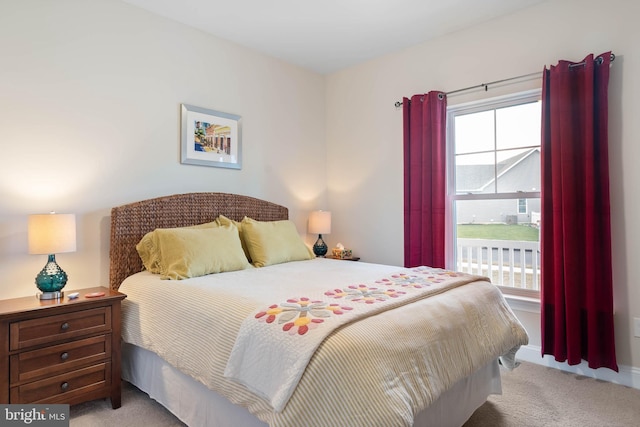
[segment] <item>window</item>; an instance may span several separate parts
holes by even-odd
[[[541,113],[540,90],[448,108],[447,144],[448,148],[448,191],[450,206],[449,233],[451,240],[448,256],[450,262],[457,270],[489,276],[504,292],[538,298],[540,282],[540,252],[539,237],[540,215],[540,167]]]
[[[527,214],[528,210],[527,209],[527,199],[518,199],[518,204],[517,211],[518,209],[518,214]]]

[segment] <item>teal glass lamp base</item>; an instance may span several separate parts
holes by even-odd
[[[50,254],[48,257],[48,262],[36,277],[35,282],[38,289],[42,292],[37,296],[41,299],[57,299],[62,298],[63,294],[61,291],[66,284],[68,279],[67,274],[57,265],[55,258],[55,254]]]
[[[314,243],[313,250],[314,254],[318,257],[323,257],[327,254],[328,248],[326,244],[323,240],[321,234],[319,234],[318,240]]]

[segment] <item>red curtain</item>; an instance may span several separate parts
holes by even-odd
[[[445,268],[445,214],[446,192],[446,96],[443,92],[432,91],[427,94],[413,96],[411,100],[403,98],[404,138],[404,249],[405,267],[411,267],[423,265]]]
[[[608,85],[611,54],[607,53],[595,58],[591,54],[578,64],[560,60],[558,65],[544,70],[542,102],[542,225],[541,240],[542,270],[541,315],[542,329],[542,354],[554,355],[555,360],[575,365],[586,359],[590,368],[606,367],[618,372],[615,353],[613,310],[608,151]]]

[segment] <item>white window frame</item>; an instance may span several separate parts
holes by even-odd
[[[455,205],[456,200],[481,200],[514,199],[517,203],[518,199],[541,198],[541,191],[534,191],[507,193],[465,194],[456,194],[455,179],[455,150],[452,142],[455,138],[454,117],[458,115],[474,113],[538,101],[541,99],[541,88],[527,91],[455,105],[448,105],[447,110],[446,152],[447,160],[447,197],[445,230],[447,238],[445,246],[446,256],[446,267],[450,269],[456,269],[456,244],[457,240],[455,218],[456,218]],[[499,288],[506,294],[533,300],[539,300],[540,296],[538,291],[503,286]]]

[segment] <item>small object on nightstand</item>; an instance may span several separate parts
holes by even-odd
[[[74,292],[69,294],[68,293],[67,298],[71,300],[71,299],[75,299],[78,298],[79,294],[79,292]]]
[[[352,250],[350,249],[345,249],[343,245],[339,242],[335,248],[333,248],[332,253],[334,258],[343,259],[347,259],[352,257]]]
[[[95,298],[105,296],[105,293],[103,292],[92,292],[94,293],[89,293],[85,295],[85,298]]]

